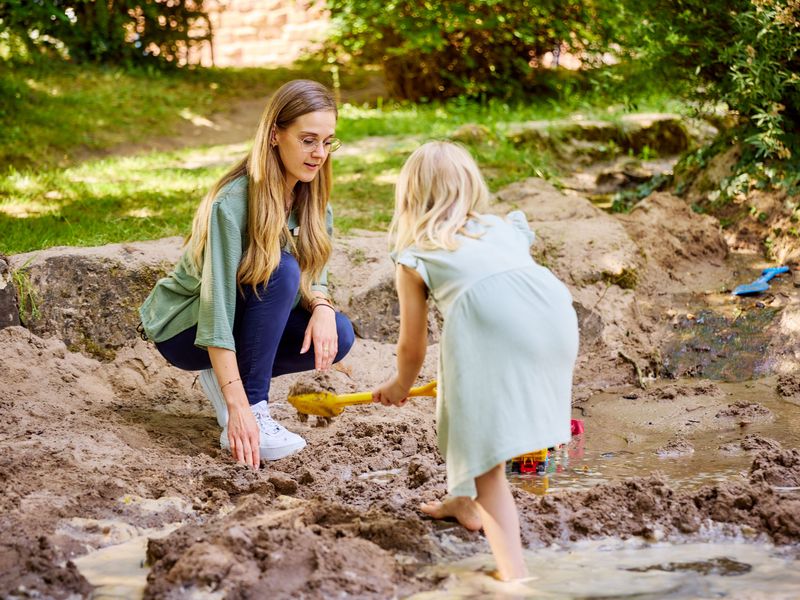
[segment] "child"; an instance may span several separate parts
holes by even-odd
[[[397,373],[373,392],[373,401],[402,406],[420,371],[426,351],[427,327],[426,297],[430,294],[445,319],[440,342],[437,411],[438,446],[446,463],[449,499],[420,507],[434,518],[455,517],[469,529],[483,528],[496,560],[499,579],[508,580],[526,576],[516,507],[505,474],[505,462],[515,456],[570,441],[571,385],[578,344],[577,320],[567,288],[547,269],[535,263],[528,252],[534,238],[521,211],[511,212],[506,219],[477,212],[487,203],[489,193],[477,166],[465,148],[446,142],[430,142],[417,149],[403,166],[396,188],[396,205],[391,229],[400,309],[400,331],[397,349]]]

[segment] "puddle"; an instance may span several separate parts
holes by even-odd
[[[161,529],[145,530],[142,534],[122,543],[105,547],[73,560],[80,573],[95,587],[91,596],[92,600],[109,600],[114,599],[137,600],[142,598],[146,585],[149,568],[144,565],[148,540],[164,537],[179,527],[180,522]]]
[[[716,290],[703,293],[673,294],[672,333],[661,349],[663,374],[673,378],[686,376],[699,377],[720,381],[740,382],[768,375],[775,370],[776,350],[768,351],[778,331],[783,307],[798,302],[798,294],[787,274],[771,279],[770,287],[766,292],[750,296],[735,296],[731,292],[737,285],[749,283],[757,279],[763,267],[772,266],[751,255],[739,254],[731,257],[730,262],[735,268],[734,275],[730,280],[717,282]]]
[[[721,381],[743,381],[768,374],[771,370],[775,359],[766,350],[774,334],[774,321],[781,308],[763,306],[745,310],[738,310],[731,317],[711,309],[703,309],[696,313],[688,313],[678,317],[673,326],[674,337],[663,349],[663,369],[669,377],[685,376],[695,376]]]
[[[621,431],[615,424],[613,415],[599,414],[599,409],[590,407],[587,416],[573,415],[584,420],[585,432],[566,445],[550,453],[544,473],[520,475],[509,473],[510,483],[532,493],[543,494],[566,490],[583,490],[601,484],[632,477],[649,476],[655,472],[663,473],[675,489],[692,489],[745,476],[751,466],[755,452],[723,451],[722,446],[736,446],[747,433],[778,441],[785,448],[800,448],[800,406],[778,398],[770,379],[751,382],[717,384],[724,394],[724,404],[740,401],[757,403],[773,412],[774,419],[750,423],[743,429],[737,425],[724,429],[705,430],[682,434],[693,448],[693,452],[682,455],[661,455],[657,454],[676,433],[669,429],[644,433]],[[624,392],[597,395],[591,400],[595,406],[602,406],[605,402],[618,401]],[[631,399],[629,410],[646,412],[656,409]],[[789,494],[800,494],[799,490],[789,488],[778,491]],[[693,385],[691,380],[669,383]],[[697,404],[703,403],[702,397],[698,397]]]
[[[487,574],[494,569],[494,562],[488,555],[477,556],[446,565],[431,567],[430,573],[446,579],[441,590],[412,595],[409,600],[431,600],[468,598],[613,599],[659,600],[663,599],[690,600],[705,598],[795,600],[800,597],[800,550],[796,548],[777,548],[767,545],[731,542],[674,544],[659,543],[651,544],[638,539],[624,541],[612,540],[586,541],[565,547],[526,551],[526,561],[533,580],[507,584],[496,581]]]

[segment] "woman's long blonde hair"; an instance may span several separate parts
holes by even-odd
[[[459,232],[469,218],[475,218],[488,202],[489,192],[476,163],[464,147],[450,142],[435,141],[426,143],[412,153],[401,170],[395,190],[395,210],[390,229],[390,244],[395,252],[399,252],[413,245],[421,249],[439,248],[453,250],[459,246],[454,234]]]
[[[198,270],[202,269],[203,258],[208,236],[211,207],[220,190],[230,182],[242,176],[248,176],[248,206],[247,229],[248,243],[237,273],[237,286],[265,284],[280,262],[281,249],[289,242],[301,268],[300,291],[306,299],[311,298],[310,284],[319,277],[331,254],[331,242],[326,227],[326,210],[332,186],[332,168],[329,154],[317,176],[310,183],[300,182],[296,185],[294,204],[301,225],[296,243],[288,231],[285,210],[286,177],[277,146],[272,146],[275,128],[284,129],[300,116],[316,111],[332,111],[338,117],[337,107],[332,93],[320,83],[309,80],[294,80],[282,86],[270,99],[262,115],[252,148],[248,155],[228,171],[211,189],[199,206],[193,221],[191,234],[186,243],[192,243],[192,257]]]

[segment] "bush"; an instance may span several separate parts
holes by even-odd
[[[29,54],[35,55],[42,51],[54,51],[77,62],[96,62],[131,65],[146,63],[177,65],[188,62],[190,48],[211,38],[210,23],[203,7],[203,0],[120,0],[113,2],[89,0],[7,0],[0,4],[0,31],[8,41],[23,43]]]
[[[640,47],[651,64],[668,68],[690,81],[693,96],[701,100],[722,101],[743,118],[744,125],[740,136],[753,151],[755,158],[789,159],[800,125],[800,0],[629,0],[627,7],[631,14],[630,22],[636,23],[629,44]]]
[[[534,86],[536,69],[545,53],[563,48],[584,54],[600,47],[610,36],[615,20],[615,12],[604,8],[612,3],[570,0],[504,2],[499,0],[444,0],[440,2],[419,2],[415,0],[390,0],[386,2],[371,0],[327,0],[335,26],[327,44],[328,51],[338,55],[345,54],[361,64],[379,64],[383,66],[389,93],[394,98],[418,101],[464,96],[519,97]]]

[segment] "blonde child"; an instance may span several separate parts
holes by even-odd
[[[464,148],[448,142],[430,142],[417,149],[403,166],[396,188],[396,205],[391,229],[400,309],[400,331],[397,349],[397,373],[373,392],[374,402],[402,406],[420,371],[426,351],[427,329],[427,298],[430,294],[445,319],[440,342],[437,409],[438,446],[446,462],[448,499],[420,506],[423,511],[436,518],[454,517],[469,529],[483,528],[494,555],[500,580],[525,577],[518,513],[505,474],[505,462],[515,456],[570,441],[571,384],[578,343],[577,321],[568,289],[547,269],[535,263],[528,252],[534,237],[522,212],[511,212],[506,219],[479,213],[488,201],[488,191],[475,162]]]

